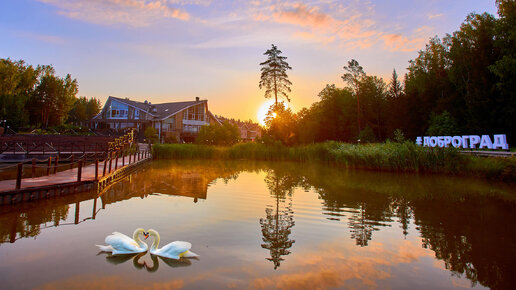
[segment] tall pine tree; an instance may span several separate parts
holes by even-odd
[[[265,88],[265,98],[275,97],[275,107],[278,103],[278,95],[283,96],[289,103],[290,101],[287,93],[291,92],[291,87],[292,83],[289,81],[287,73],[286,74],[287,69],[292,69],[286,61],[286,57],[280,55],[282,52],[272,43],[272,48],[263,53],[268,57],[266,61],[261,63],[261,78],[259,84],[259,89]]]

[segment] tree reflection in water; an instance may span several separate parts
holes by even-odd
[[[266,218],[261,218],[260,223],[262,231],[262,239],[264,243],[261,247],[270,251],[271,258],[266,259],[274,263],[274,269],[278,268],[284,259],[281,257],[291,254],[289,250],[295,241],[288,238],[295,224],[293,219],[292,202],[292,197],[293,189],[297,182],[292,176],[286,174],[282,175],[270,169],[266,175],[265,179],[269,192],[275,199],[275,209],[274,206],[266,208]]]
[[[209,162],[188,160],[183,162],[155,162],[147,169],[132,174],[130,179],[117,184],[104,193],[99,200],[105,205],[127,199],[146,196],[157,192],[170,195],[182,195],[201,200],[208,198],[208,187],[219,179],[227,182],[237,178],[240,172],[266,172],[265,182],[274,201],[265,210],[266,216],[260,219],[263,243],[262,247],[270,251],[270,259],[276,270],[291,251],[295,241],[290,237],[294,226],[293,197],[294,188],[301,187],[314,192],[321,201],[323,215],[332,222],[347,224],[350,232],[349,236],[359,247],[367,247],[378,236],[377,232],[397,223],[401,235],[406,236],[414,232],[422,238],[421,246],[434,251],[436,259],[443,261],[447,269],[454,275],[467,277],[472,283],[494,288],[512,288],[516,283],[516,227],[516,201],[514,187],[490,184],[482,181],[438,176],[368,172],[335,168],[325,165],[309,165],[297,163],[277,163]],[[69,197],[30,204],[20,204],[13,207],[0,207],[0,243],[13,242],[20,238],[37,236],[45,228],[64,224],[79,202],[97,197],[74,195]],[[150,272],[159,267],[158,262],[149,267],[139,259],[132,261]],[[161,260],[169,266],[187,266],[188,260],[178,264],[174,261]],[[88,218],[94,219],[96,212],[94,202],[92,211],[87,210]],[[151,257],[152,261],[159,261],[157,257]],[[117,258],[113,262],[125,263]]]
[[[315,166],[302,167],[295,164],[274,164],[269,167],[265,181],[272,196],[276,197],[276,207],[266,208],[267,217],[260,220],[265,248],[271,250],[271,259],[277,268],[282,260],[281,256],[288,255],[293,242],[288,237],[294,224],[292,208],[292,192],[295,187],[311,188],[318,193],[323,205],[323,212],[329,219],[337,222],[344,221],[348,224],[351,238],[355,240],[357,246],[365,247],[374,237],[373,232],[389,226],[396,220],[404,237],[408,236],[411,222],[422,237],[421,247],[433,250],[436,258],[443,261],[445,266],[454,276],[465,277],[470,280],[473,286],[477,284],[494,288],[511,288],[516,282],[516,278],[513,274],[516,270],[516,227],[514,227],[516,208],[513,189],[501,185],[493,187],[485,183],[472,180],[465,182],[459,179],[440,176],[409,175],[338,170],[329,167]]]

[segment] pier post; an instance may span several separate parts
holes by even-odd
[[[104,160],[103,171],[103,175],[101,176],[105,176],[106,172],[106,167],[108,158],[106,153],[106,158]]]
[[[113,156],[112,152],[110,155],[109,162],[109,169],[108,174],[111,173],[112,163],[112,154]]]
[[[118,155],[119,155],[117,150],[116,154],[115,163],[115,169],[114,167],[115,171],[117,170],[118,160]]]
[[[131,164],[131,159],[132,155],[129,151],[128,157],[129,156],[128,164]]]
[[[122,151],[122,167],[126,166],[125,165],[125,151],[126,150]]]
[[[35,177],[36,169],[36,159],[34,158],[32,158],[32,168],[31,177],[33,178]]]
[[[96,212],[97,200],[97,196],[94,200],[93,207],[92,219],[95,220],[96,216]]]
[[[75,217],[74,224],[78,224],[79,222],[80,205],[80,202],[76,202],[75,207]]]
[[[56,174],[57,173],[57,169],[59,160],[59,156],[57,155],[55,159],[54,166],[53,174]]]
[[[97,157],[95,160],[95,179],[93,180],[97,181],[98,179],[98,168],[99,162]]]
[[[21,188],[21,182],[23,171],[23,163],[18,163],[17,170],[16,187],[15,189],[18,190]]]
[[[47,176],[50,175],[50,170],[52,162],[52,158],[51,155],[48,159],[47,172]]]
[[[82,173],[82,169],[83,159],[80,159],[78,164],[78,168],[77,181],[81,182],[79,181],[81,181]]]

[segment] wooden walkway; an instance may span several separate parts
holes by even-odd
[[[105,189],[123,178],[144,164],[152,159],[152,155],[148,152],[149,146],[141,146],[139,153],[111,159],[112,160],[101,161],[82,167],[79,174],[79,167],[62,171],[49,175],[31,178],[23,178],[17,189],[17,179],[3,180],[0,181],[0,205],[12,204],[24,201],[31,201],[81,192],[95,190],[99,192]]]
[[[40,187],[66,183],[77,182],[78,168],[74,168],[46,176],[31,178],[26,178],[22,179],[20,190],[21,189],[36,187]],[[82,168],[81,181],[95,181],[95,163]],[[11,180],[6,180],[0,181],[0,192],[11,191],[15,189],[16,183],[15,179]],[[129,157],[125,155],[125,163],[120,157],[117,166],[118,169],[123,168],[122,164],[128,165]],[[103,161],[99,163],[98,179],[102,178],[104,163]],[[111,173],[115,172],[115,163],[113,160],[112,165]],[[109,169],[109,159],[106,165]],[[110,175],[107,171],[105,175]]]

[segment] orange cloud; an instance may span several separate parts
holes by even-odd
[[[37,0],[39,1],[59,8],[58,13],[69,18],[77,19],[98,24],[126,24],[137,27],[148,26],[160,19],[172,19],[187,20],[191,17],[187,12],[177,8],[170,7],[167,1],[159,0],[152,1],[136,0],[113,0],[97,1],[77,0],[73,1],[59,0]]]
[[[435,18],[439,18],[445,15],[441,13],[437,14],[428,14],[428,19],[430,20]]]
[[[299,38],[325,44],[331,43],[339,40],[344,42],[353,47],[367,48],[377,41],[374,37],[379,33],[370,28],[376,24],[373,20],[367,19],[361,13],[347,9],[340,9],[346,13],[346,20],[341,20],[327,13],[322,12],[318,6],[311,6],[301,3],[280,3],[269,5],[255,13],[252,18],[256,21],[268,21],[281,24],[287,24],[296,27],[303,28],[303,30],[294,32],[293,36]],[[256,3],[253,5],[265,5],[265,3]]]
[[[417,50],[424,46],[426,39],[422,37],[418,37],[410,39],[400,34],[387,34],[382,36],[382,37],[387,48],[391,51],[398,51],[409,52]]]
[[[305,252],[295,259],[291,258],[290,264],[296,265],[294,272],[276,276],[258,277],[250,282],[250,288],[259,289],[267,288],[290,289],[315,289],[338,288],[376,288],[381,281],[391,277],[389,267],[394,267],[400,264],[413,263],[424,257],[433,257],[433,252],[421,247],[417,240],[405,240],[393,248],[389,248],[380,243],[374,243],[362,251],[358,252],[349,245],[344,244],[340,241],[321,244],[314,250]]]
[[[184,281],[180,279],[161,282],[150,283],[143,281],[138,281],[131,279],[127,276],[115,275],[100,277],[96,275],[85,275],[83,276],[76,276],[54,281],[40,286],[36,289],[120,289],[127,289],[152,290],[165,289],[172,290],[184,288]]]
[[[334,22],[333,18],[327,14],[321,13],[317,7],[311,7],[311,8],[304,4],[297,3],[293,5],[293,10],[280,10],[274,13],[274,18],[275,22],[282,23],[287,23],[296,25],[304,27],[309,26],[309,27],[326,28]]]

